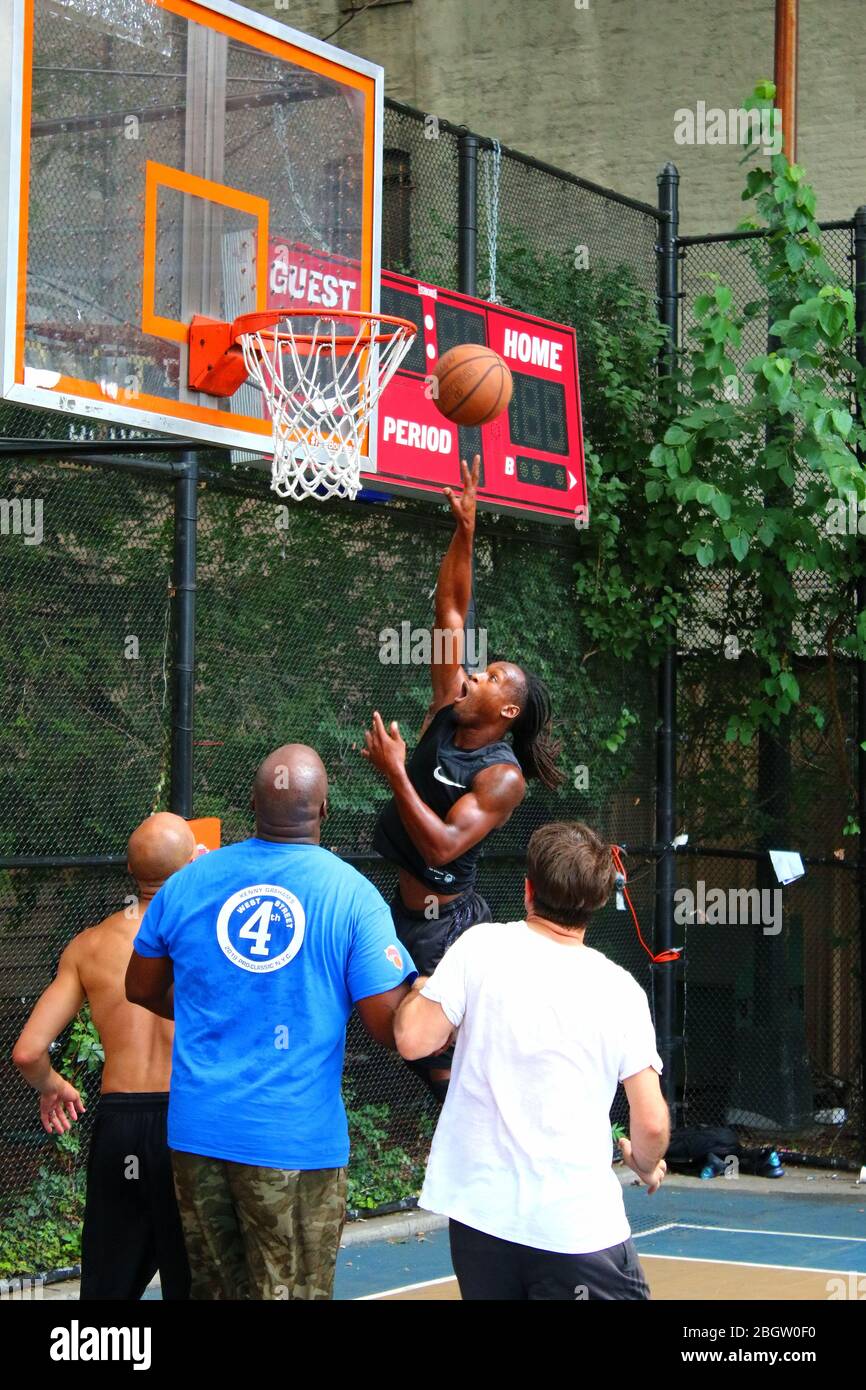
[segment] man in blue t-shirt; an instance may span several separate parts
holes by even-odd
[[[320,827],[327,810],[327,774],[316,751],[295,743],[278,749],[260,765],[254,784],[256,836],[203,857],[166,883],[153,900],[135,940],[126,981],[126,998],[176,1022],[168,1121],[168,1138],[192,1276],[192,1298],[329,1299],[345,1209],[348,1128],[340,1090],[347,1021],[355,1004],[364,1027],[378,1041],[393,1050],[393,1015],[418,972],[396,937],[389,909],[380,894],[361,874],[320,845]]]

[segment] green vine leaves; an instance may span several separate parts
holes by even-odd
[[[840,625],[852,626],[854,583],[863,569],[857,522],[866,493],[866,475],[856,452],[866,446],[866,434],[852,414],[854,399],[863,395],[863,374],[850,348],[855,334],[855,300],[824,259],[813,194],[800,167],[776,153],[768,166],[750,170],[743,198],[754,202],[763,237],[746,242],[762,296],[738,310],[732,291],[717,275],[694,303],[691,339],[671,380],[666,430],[650,452],[643,493],[650,506],[643,546],[665,557],[656,574],[663,593],[674,551],[705,570],[737,570],[760,599],[751,609],[750,631],[737,633],[742,647],[759,659],[765,674],[741,711],[732,713],[726,736],[748,744],[758,728],[776,726],[800,699],[800,688],[790,667],[792,650],[824,651]],[[738,366],[745,325],[754,318],[769,328],[767,351]],[[672,608],[680,621],[693,601],[686,568],[680,563]],[[866,615],[860,615],[852,634],[837,642],[837,648],[866,657]],[[768,82],[757,87],[749,107],[771,107],[775,89]],[[658,605],[649,617],[650,630],[657,627]]]

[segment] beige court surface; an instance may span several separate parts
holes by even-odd
[[[654,1300],[661,1301],[826,1301],[828,1272],[796,1269],[762,1268],[735,1263],[670,1259],[647,1256],[642,1261]],[[456,1279],[448,1278],[372,1296],[380,1300],[460,1300]]]

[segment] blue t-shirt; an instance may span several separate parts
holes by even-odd
[[[319,1169],[345,1166],[349,1152],[348,1128],[340,1089],[347,1023],[354,1001],[383,992],[417,976],[412,960],[396,938],[390,911],[376,888],[352,867],[319,845],[275,843],[254,838],[208,853],[168,879],[149,905],[133,945],[138,955],[172,958],[175,984],[175,1028],[167,1139],[172,1149],[249,1164],[287,1169]]]

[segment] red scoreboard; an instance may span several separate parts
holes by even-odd
[[[571,328],[383,270],[381,280],[381,310],[413,321],[418,329],[413,346],[379,402],[376,470],[362,475],[369,488],[420,495],[438,494],[445,485],[460,486],[460,460],[481,456],[480,506],[585,527],[588,519],[576,338]],[[495,350],[511,368],[514,385],[511,405],[499,419],[480,427],[459,427],[446,420],[434,405],[432,371],[438,358],[461,342],[483,344]],[[357,264],[336,255],[326,256],[298,243],[270,242],[268,306],[291,312],[291,307],[357,308],[361,299]]]
[[[481,456],[480,506],[585,527],[588,520],[576,339],[573,329],[384,270],[381,289],[381,311],[412,320],[419,329],[414,344],[379,403],[376,472],[363,475],[368,486],[426,496],[460,484],[460,460]],[[492,423],[478,427],[454,426],[439,413],[432,398],[432,370],[438,358],[458,343],[485,344],[497,352],[513,372],[514,390],[509,410]]]

